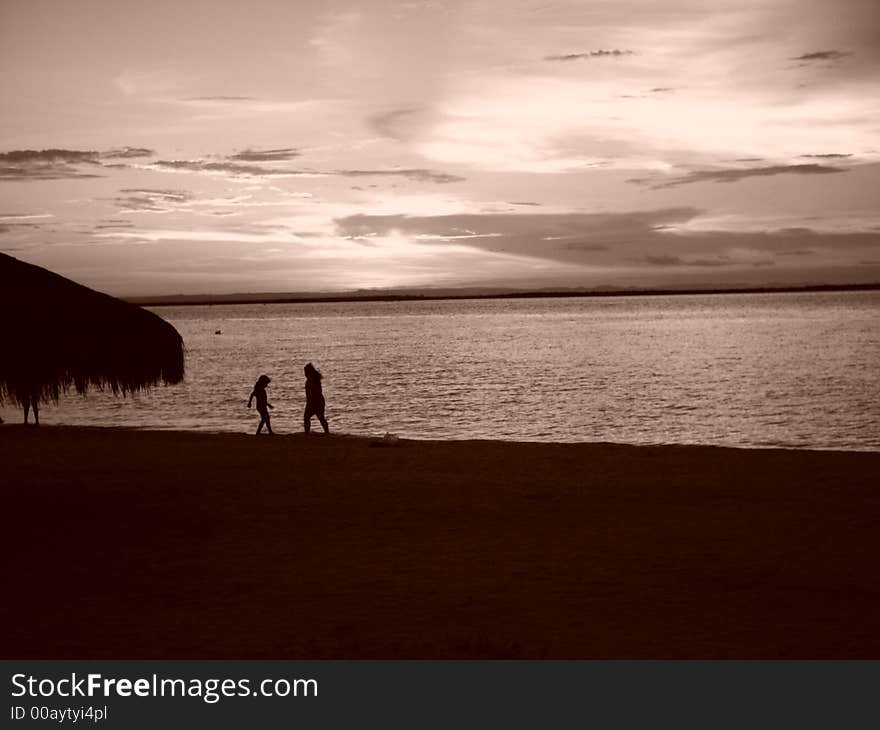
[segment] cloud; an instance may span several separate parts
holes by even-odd
[[[425,110],[418,108],[401,108],[373,115],[367,118],[368,124],[381,136],[404,141],[412,136],[411,126],[418,123],[420,117],[424,115]]]
[[[268,162],[289,160],[302,154],[293,148],[283,148],[267,150],[255,150],[250,148],[241,152],[229,156],[228,159],[233,160],[251,162]]]
[[[43,224],[30,222],[12,222],[8,223],[4,222],[0,224],[0,232],[11,232],[23,229],[35,229],[40,228]]]
[[[446,173],[438,172],[427,169],[394,169],[386,170],[376,169],[374,170],[337,170],[334,174],[351,177],[372,176],[400,176],[412,180],[420,182],[431,182],[440,184],[462,182],[467,178]]]
[[[266,167],[258,165],[244,164],[233,162],[215,162],[204,160],[161,160],[149,164],[149,168],[183,172],[199,173],[217,175],[227,175],[231,177],[259,177],[270,176],[281,177],[304,176],[314,176],[319,173]]]
[[[577,241],[573,241],[565,244],[566,249],[578,251],[588,251],[597,252],[610,250],[609,245]],[[548,238],[547,240],[552,240],[552,238]]]
[[[77,178],[93,178],[102,176],[91,172],[84,172],[75,165],[99,165],[98,152],[50,148],[42,150],[15,150],[0,154],[0,180],[20,181],[37,180],[51,180]]]
[[[660,255],[646,255],[640,260],[652,265],[659,266],[674,266],[682,264],[682,259],[679,257],[666,254]]]
[[[94,226],[94,230],[98,231],[111,230],[115,230],[131,228],[135,227],[132,222],[122,219],[108,219],[103,222],[99,223]]]
[[[588,59],[626,56],[630,55],[634,55],[634,51],[626,49],[614,49],[610,50],[601,49],[582,53],[577,53],[557,55],[549,55],[544,57],[545,61],[563,62]]]
[[[684,224],[701,213],[695,208],[671,208],[660,210],[593,214],[571,213],[492,213],[425,216],[387,215],[356,215],[335,219],[337,235],[355,239],[367,239],[389,235],[403,235],[418,241],[456,241],[467,239],[468,245],[493,251],[580,264],[594,264],[598,255],[610,264],[621,257],[614,251],[621,247],[628,248],[634,241],[643,242],[655,239],[662,234],[657,231],[672,223]]]
[[[821,154],[805,154],[800,157],[806,158],[829,159],[842,159],[849,158],[853,156],[852,154],[830,153],[825,153]]]
[[[188,101],[221,102],[254,101],[258,100],[254,97],[247,96],[223,95],[214,95],[212,96],[205,96],[189,97],[183,100]]]
[[[816,252],[811,249],[794,249],[790,250],[785,250],[777,251],[775,255],[784,257],[787,256],[806,256],[815,255]]]
[[[737,182],[748,177],[763,177],[784,174],[829,174],[847,172],[845,168],[810,163],[793,165],[779,165],[749,168],[735,168],[694,171],[667,181],[658,182],[658,178],[632,178],[627,181],[634,184],[647,185],[656,190],[670,188],[688,184],[704,182],[719,182],[728,183]]]
[[[95,151],[85,151],[51,148],[42,150],[15,150],[0,154],[0,162],[5,162],[17,164],[24,164],[36,162],[57,163],[97,163],[99,154]]]
[[[655,266],[678,266],[709,267],[730,266],[736,263],[727,256],[721,255],[715,258],[699,258],[687,259],[677,256],[666,254],[660,254],[658,255],[648,255],[636,260]],[[766,265],[772,262],[768,261],[767,264],[763,263],[759,265]]]
[[[161,199],[166,199],[180,201],[191,199],[192,195],[187,191],[168,189],[138,189],[126,188],[120,190],[120,192],[141,195],[145,195]]]
[[[382,235],[393,230],[405,233],[428,233],[451,236],[464,232],[485,234],[500,231],[507,235],[525,235],[537,240],[563,240],[567,237],[582,237],[592,233],[629,237],[636,233],[649,231],[666,224],[687,222],[703,212],[695,208],[684,207],[622,213],[515,213],[455,214],[431,216],[383,215],[355,215],[335,219],[338,234],[347,236]]]
[[[47,213],[33,214],[16,214],[10,213],[8,214],[0,214],[0,222],[6,223],[11,222],[28,221],[38,219],[46,219],[56,217],[52,214]]]
[[[174,209],[174,206],[193,200],[193,195],[187,191],[164,189],[121,189],[120,193],[126,194],[115,199],[115,203],[119,206],[122,212],[168,212]]]
[[[853,53],[836,50],[826,50],[820,51],[806,53],[789,60],[810,62],[815,61],[838,61],[848,56],[852,55]]]
[[[823,232],[804,227],[762,228],[732,231],[721,228],[725,220],[698,209],[687,207],[617,213],[468,213],[431,216],[384,215],[355,215],[335,219],[336,235],[365,243],[388,236],[400,236],[417,243],[463,244],[495,253],[511,254],[618,272],[637,271],[652,277],[664,269],[663,277],[687,277],[698,270],[707,273],[714,269],[721,278],[743,273],[748,279],[756,269],[771,267],[791,273],[808,267],[853,266],[856,259],[878,250],[877,234],[863,229],[857,232]]]
[[[144,148],[123,147],[118,149],[112,149],[101,153],[101,158],[110,159],[124,159],[135,158],[150,157],[155,155],[155,151],[150,149]]]
[[[147,166],[153,169],[220,175],[227,175],[233,177],[320,177],[334,175],[349,177],[394,176],[401,177],[420,182],[443,183],[463,182],[466,178],[446,173],[420,168],[392,169],[344,169],[332,171],[295,170],[287,168],[279,168],[253,164],[244,164],[234,161],[186,160],[159,160]],[[294,149],[259,151],[247,150],[227,159],[260,161],[271,162],[299,155]]]
[[[154,156],[154,151],[148,148],[126,147],[102,151],[92,150],[76,150],[59,148],[14,150],[0,154],[0,180],[50,180],[104,177],[93,170],[83,170],[81,166],[117,168],[126,166],[118,163],[103,163],[102,160],[128,159]]]

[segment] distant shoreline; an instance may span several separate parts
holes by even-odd
[[[677,289],[622,289],[578,291],[556,290],[487,292],[411,293],[360,293],[354,292],[335,295],[266,294],[200,295],[177,295],[153,297],[128,297],[123,299],[141,306],[188,306],[211,305],[335,303],[470,300],[537,299],[550,298],[600,298],[699,295],[760,294],[878,291],[880,286],[879,282],[868,284],[842,284],[772,287],[751,287],[712,289],[699,288]]]

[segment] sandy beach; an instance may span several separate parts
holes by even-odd
[[[558,445],[491,442],[383,442],[366,438],[233,435],[5,425],[0,428],[4,538],[3,658],[783,658],[880,657],[880,587],[876,578],[880,555],[880,454],[597,444]]]

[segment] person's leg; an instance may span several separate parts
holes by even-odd
[[[256,434],[260,434],[264,425],[266,421],[266,415],[263,411],[259,411],[260,417],[260,421],[257,429]]]
[[[304,432],[308,435],[310,432],[310,423],[312,412],[311,414],[311,410],[307,405],[304,411]]]
[[[39,404],[38,399],[34,398],[33,397],[32,402],[34,417],[35,425],[39,427]]]
[[[323,407],[318,409],[317,414],[318,419],[323,429],[325,434],[329,434],[329,427],[327,421],[325,417],[325,411]]]
[[[271,421],[270,416],[267,411],[267,413],[265,417],[265,421],[267,429],[268,434],[273,434],[273,432],[271,426]]]
[[[28,421],[30,408],[30,398],[31,397],[27,396],[24,401],[23,405],[24,415],[24,425],[28,425]]]

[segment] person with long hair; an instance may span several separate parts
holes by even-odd
[[[254,386],[248,402],[248,408],[250,408],[254,399],[256,399],[256,408],[261,417],[256,434],[260,434],[264,425],[265,425],[269,434],[273,434],[268,409],[273,409],[272,405],[268,403],[268,398],[266,388],[271,381],[269,377],[264,374],[260,376]]]
[[[304,430],[307,435],[310,431],[311,418],[316,415],[326,435],[330,435],[329,427],[325,415],[325,401],[322,388],[322,375],[311,362],[304,366],[306,402],[304,414]]]

